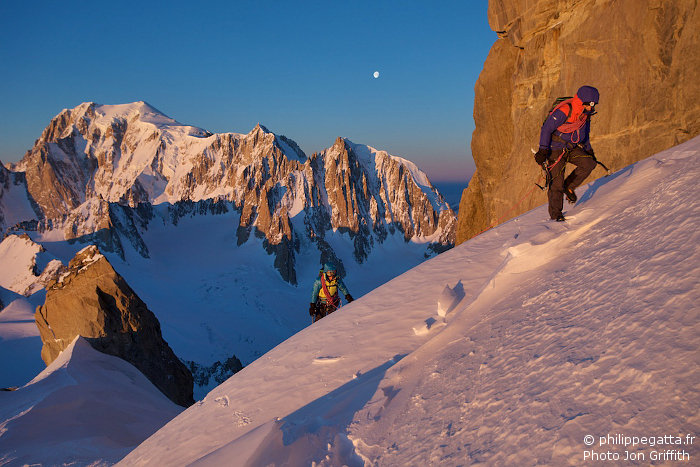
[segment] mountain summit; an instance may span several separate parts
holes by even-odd
[[[202,397],[224,375],[217,368],[244,366],[310,323],[307,313],[311,289],[321,263],[333,261],[356,298],[453,245],[455,214],[423,173],[413,163],[380,150],[339,137],[329,148],[307,156],[292,139],[276,134],[260,123],[247,133],[213,133],[177,122],[144,102],[116,105],[86,103],[58,114],[19,163],[11,167],[0,167],[0,230],[4,238],[0,252],[0,270],[21,272],[21,288],[13,276],[0,285],[31,299],[34,310],[44,299],[42,285],[61,271],[82,248],[93,244],[160,321],[164,340],[195,375],[194,398]],[[7,387],[24,384],[16,374],[7,374]],[[34,338],[40,352],[42,340]]]
[[[303,239],[311,239],[324,259],[339,259],[326,240],[326,232],[341,232],[354,239],[354,260],[363,261],[371,249],[395,232],[430,247],[426,254],[448,248],[454,243],[455,215],[418,167],[402,158],[339,138],[332,147],[308,157],[293,140],[273,133],[260,124],[247,134],[230,133],[214,134],[200,128],[181,124],[144,102],[119,105],[84,104],[63,111],[53,119],[31,150],[2,178],[16,177],[25,184],[34,215],[9,225],[3,219],[19,220],[11,207],[0,204],[0,226],[1,230],[49,232],[66,239],[98,244],[102,252],[115,252],[123,258],[128,244],[143,257],[149,257],[149,248],[142,238],[143,231],[162,213],[168,223],[195,212],[220,212],[232,210],[240,213],[236,243],[245,244],[252,234],[263,239],[265,249],[276,257],[275,265],[284,279],[296,284],[295,256]],[[171,207],[167,213],[153,209],[160,204]]]

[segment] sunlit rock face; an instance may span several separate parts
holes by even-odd
[[[417,239],[421,245],[430,244],[434,253],[453,246],[456,216],[427,178],[411,161],[339,137],[331,147],[308,157],[295,142],[258,125],[247,134],[228,133],[214,134],[202,129],[180,124],[143,102],[119,105],[100,105],[90,102],[61,112],[50,123],[30,151],[9,171],[0,172],[0,184],[14,174],[20,175],[36,213],[35,230],[59,232],[64,239],[99,245],[100,250],[124,255],[129,245],[145,258],[150,253],[141,236],[151,222],[177,222],[181,217],[201,213],[220,213],[232,210],[240,213],[235,239],[240,246],[253,236],[261,239],[266,252],[275,255],[275,266],[285,281],[296,284],[296,256],[303,241],[315,243],[323,259],[336,259],[325,237],[331,231],[350,235],[354,243],[354,259],[361,263],[388,234],[400,233],[406,241]],[[26,225],[0,225],[6,229],[26,229]],[[154,210],[154,206],[167,206],[167,214]]]
[[[45,303],[37,308],[35,317],[43,344],[41,357],[48,366],[78,335],[85,338],[96,350],[122,358],[135,366],[159,389],[174,402],[186,407],[193,403],[193,379],[191,373],[177,357],[162,336],[159,321],[95,246],[90,246],[78,253],[71,261],[67,271],[48,285]]]
[[[487,228],[546,202],[546,194],[534,188],[541,171],[533,161],[531,150],[537,148],[541,125],[555,97],[573,95],[581,85],[592,85],[600,90],[598,113],[592,120],[591,142],[599,159],[614,171],[700,134],[700,15],[700,11],[695,0],[651,0],[646,2],[601,0],[489,0],[488,22],[499,37],[491,49],[475,88],[475,129],[471,145],[477,170],[461,199],[456,242],[462,242]],[[598,167],[589,180],[605,175]]]

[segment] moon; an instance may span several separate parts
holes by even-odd
[[[376,71],[373,73],[373,77],[376,79],[379,78],[380,73],[378,72],[380,71]]]

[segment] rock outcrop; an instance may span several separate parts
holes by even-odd
[[[37,308],[35,317],[43,344],[41,355],[47,366],[79,335],[85,338],[96,350],[122,358],[135,366],[160,390],[175,403],[186,407],[193,403],[193,379],[191,373],[177,357],[162,336],[159,321],[95,246],[89,246],[79,252],[71,261],[67,272],[48,285],[45,303]]]
[[[457,239],[459,243],[492,226],[546,202],[546,195],[538,190],[533,195],[527,196],[540,174],[529,149],[537,147],[541,123],[555,97],[573,95],[582,84],[598,87],[601,95],[598,113],[592,120],[592,143],[598,158],[614,171],[700,134],[700,24],[700,9],[696,0],[651,0],[644,2],[627,0],[489,0],[488,22],[499,37],[490,52],[475,88],[474,116],[476,125],[471,147],[477,169],[460,202]],[[605,175],[599,167],[589,180]]]
[[[212,384],[212,379],[217,385],[222,383],[234,374],[243,369],[243,366],[239,359],[234,355],[222,361],[217,361],[210,365],[205,366],[193,361],[185,361],[184,363],[187,365],[193,376],[195,384],[201,387],[206,387]]]

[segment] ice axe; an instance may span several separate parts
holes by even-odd
[[[542,163],[542,167],[545,173],[545,182],[544,186],[537,183],[534,184],[543,191],[547,190],[551,186],[552,180],[552,176],[548,166],[547,165],[547,161]],[[593,156],[593,158],[597,164],[601,166],[606,172],[605,177],[608,177],[612,173],[610,169],[603,163]],[[537,151],[531,148],[531,152],[535,155]]]
[[[552,178],[551,173],[547,164],[547,161],[545,161],[541,164],[543,171],[544,169],[545,177],[545,181],[544,186],[541,185],[537,183],[534,184],[543,191],[545,191],[550,187],[552,180]],[[532,147],[531,149],[531,153],[532,151],[533,155],[537,152]]]
[[[542,163],[542,167],[544,171],[545,175],[545,181],[544,186],[542,186],[537,183],[534,184],[542,190],[542,191],[546,191],[551,185],[552,181],[552,177],[551,172],[548,167],[546,161]]]

